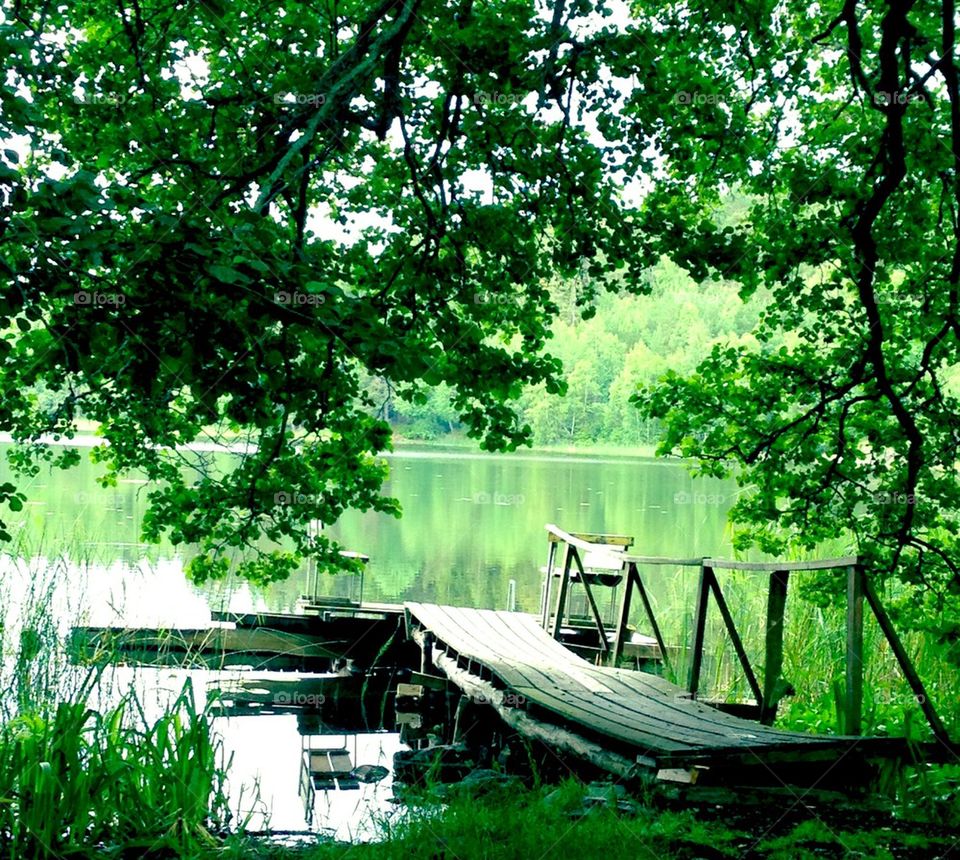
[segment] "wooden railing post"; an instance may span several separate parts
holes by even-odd
[[[542,596],[541,617],[541,625],[545,631],[548,629],[550,610],[551,589],[553,574],[553,566],[555,559],[557,543],[550,535],[549,542],[548,558],[546,569],[546,577]]]
[[[705,631],[706,614],[708,605],[710,589],[710,581],[713,575],[712,569],[704,565],[701,565],[694,619],[692,649],[688,689],[692,697],[696,698],[698,690],[702,665]]]
[[[610,656],[610,665],[616,667],[622,656],[631,605],[634,580],[636,573],[636,564],[630,563],[627,570],[626,578],[615,636],[613,650]]]
[[[761,714],[760,719],[763,724],[772,724],[775,719],[778,701],[781,693],[781,680],[783,660],[784,617],[789,571],[774,571],[770,575],[765,636],[765,647],[764,678]]]
[[[847,569],[846,655],[846,668],[843,725],[843,733],[849,735],[858,735],[861,731],[863,680],[863,569],[858,565],[851,565]]]

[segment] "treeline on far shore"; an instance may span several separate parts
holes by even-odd
[[[584,321],[575,300],[581,285],[575,281],[556,282],[550,291],[561,312],[552,327],[554,335],[547,350],[562,361],[569,390],[563,398],[548,393],[542,385],[526,390],[517,406],[522,421],[531,427],[535,446],[594,445],[645,447],[655,443],[660,433],[656,421],[645,419],[630,399],[639,386],[654,384],[669,370],[691,373],[716,343],[754,343],[751,333],[768,299],[760,292],[744,303],[735,282],[721,280],[697,283],[676,265],[664,260],[646,274],[647,294],[600,292],[595,303],[596,315]],[[378,410],[404,439],[440,441],[457,439],[462,431],[445,385],[427,390],[425,403],[412,403],[398,396],[377,379],[370,379],[366,385]]]

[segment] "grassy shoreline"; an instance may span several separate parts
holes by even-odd
[[[441,805],[437,802],[415,806],[406,820],[382,827],[383,840],[364,844],[331,842],[293,847],[239,837],[211,856],[281,860],[330,860],[355,856],[361,860],[440,860],[534,860],[538,858],[601,857],[607,860],[718,860],[722,858],[781,860],[820,860],[824,858],[946,858],[956,851],[960,831],[928,822],[898,820],[888,812],[867,805],[810,803],[803,795],[781,794],[773,803],[741,806],[711,804],[685,809],[637,799],[626,814],[615,809],[614,803],[585,805],[585,787],[571,779],[562,785],[527,788],[503,787],[479,796],[459,791]]]

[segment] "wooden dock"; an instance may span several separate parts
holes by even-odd
[[[592,665],[569,651],[526,614],[408,602],[405,607],[408,634],[425,649],[425,660],[457,685],[467,697],[493,706],[507,724],[524,736],[586,760],[625,779],[645,770],[664,780],[722,782],[734,773],[739,784],[817,783],[829,775],[832,782],[861,777],[869,760],[907,754],[906,742],[898,739],[822,736],[783,731],[728,714],[692,699],[688,692],[648,673]]]
[[[170,630],[75,628],[71,642],[76,660],[275,669],[328,674],[322,679],[211,681],[210,693],[222,715],[295,714],[304,733],[401,727],[401,738],[415,747],[491,749],[521,739],[552,755],[572,756],[625,779],[651,777],[672,782],[774,786],[799,785],[846,788],[866,783],[883,759],[953,760],[960,749],[950,738],[883,605],[871,576],[856,557],[794,562],[652,557],[630,553],[631,536],[570,533],[548,524],[548,556],[538,615],[422,603],[384,604],[310,594],[295,614],[213,612],[210,628]],[[830,736],[783,731],[773,727],[780,698],[791,686],[783,676],[785,607],[789,582],[808,571],[832,571],[847,579],[845,682],[838,710],[846,735]],[[873,613],[931,729],[935,743],[912,747],[905,739],[864,737],[860,734],[864,662],[863,625],[866,608]],[[684,646],[665,642],[642,571],[699,567],[691,640]],[[729,703],[698,700],[705,648],[706,618],[712,605],[719,613],[752,693],[752,701]],[[751,661],[717,573],[728,570],[752,571],[768,592],[763,654],[758,666]],[[685,689],[643,669],[662,665],[677,678],[684,663],[688,669]],[[637,615],[652,636],[642,636],[635,625]]]

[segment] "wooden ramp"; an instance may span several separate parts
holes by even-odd
[[[520,733],[582,757],[621,776],[632,776],[644,769],[654,768],[661,778],[691,781],[790,784],[855,783],[868,778],[871,760],[906,754],[906,744],[898,739],[814,735],[783,731],[730,715],[691,699],[688,693],[661,678],[648,673],[595,666],[575,655],[548,635],[533,618],[522,613],[463,608],[408,602],[405,606],[408,633],[424,647],[426,657],[469,696],[492,705]]]

